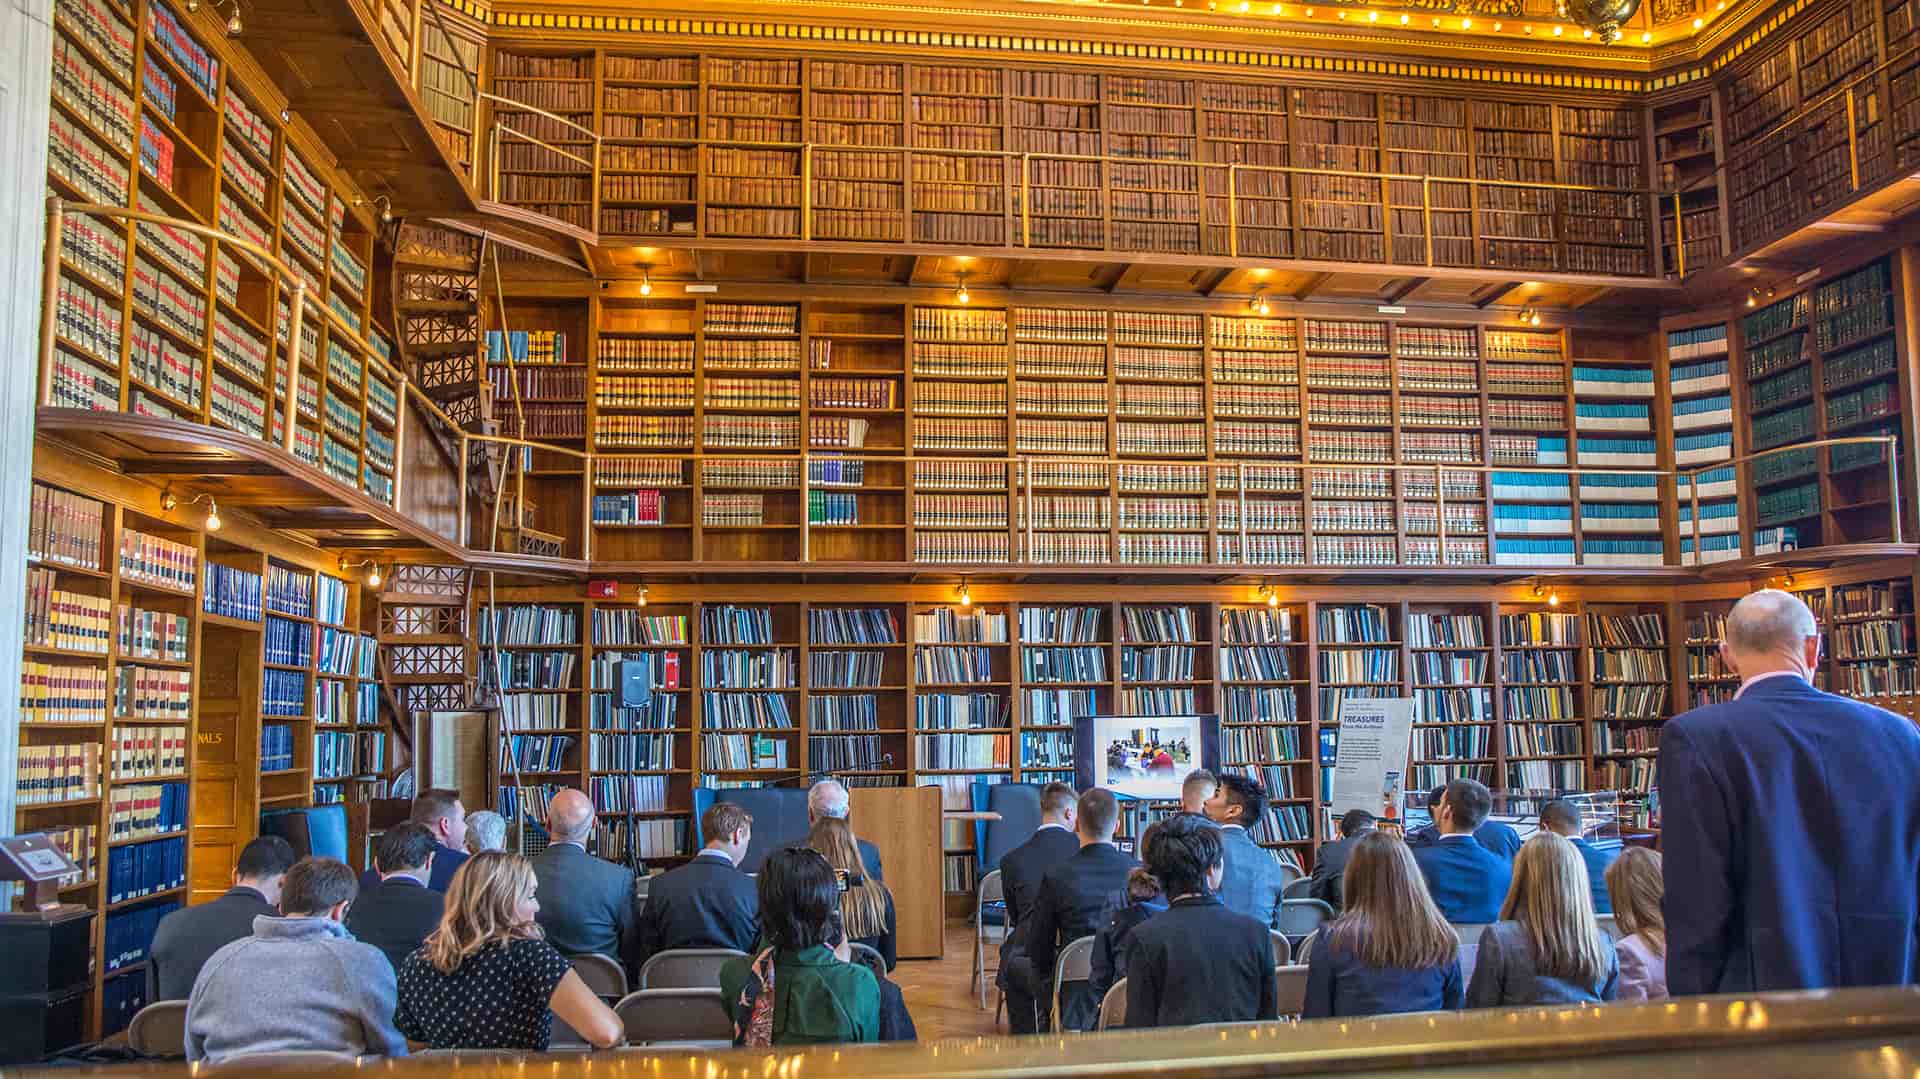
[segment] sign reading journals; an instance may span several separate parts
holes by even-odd
[[[1365,809],[1378,817],[1396,819],[1402,800],[1416,702],[1410,697],[1391,698],[1350,698],[1339,701],[1337,753],[1328,812],[1334,820],[1354,808]]]

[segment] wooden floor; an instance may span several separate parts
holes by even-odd
[[[900,986],[922,1041],[950,1038],[967,1038],[1004,1032],[1004,1027],[996,1031],[993,1008],[994,997],[991,991],[992,963],[997,958],[998,946],[990,946],[987,953],[989,989],[986,1009],[980,1009],[978,989],[970,987],[973,949],[973,928],[970,923],[949,923],[946,930],[945,958],[937,960],[900,960],[891,977]]]

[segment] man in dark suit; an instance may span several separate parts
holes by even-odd
[[[1768,589],[1744,596],[1729,613],[1720,656],[1743,681],[1733,700],[1691,711],[1668,722],[1662,732],[1657,771],[1662,818],[1668,987],[1672,995],[1910,984],[1920,977],[1920,889],[1915,878],[1920,856],[1920,737],[1910,721],[1892,713],[1818,690],[1811,683],[1820,648],[1817,623],[1805,605],[1789,593]]]
[[[444,895],[457,869],[470,857],[465,847],[466,831],[466,812],[456,791],[442,789],[430,789],[419,794],[412,803],[409,820],[425,827],[433,834],[438,845],[426,887]],[[359,885],[362,895],[379,887],[381,875],[378,869],[369,867],[361,876]]]
[[[397,972],[407,957],[436,929],[442,917],[444,896],[426,886],[439,845],[435,835],[422,825],[407,822],[385,831],[375,849],[375,860],[382,882],[369,892],[358,894],[343,924],[354,938],[381,949]]]
[[[1486,849],[1505,858],[1510,862],[1518,855],[1522,842],[1516,830],[1504,822],[1487,819],[1474,831],[1474,838]],[[1439,841],[1438,823],[1430,823],[1406,833],[1406,842],[1411,847],[1430,845]],[[1447,787],[1443,785],[1433,789],[1428,796],[1428,805],[1430,812],[1436,811]]]
[[[1486,787],[1471,779],[1451,780],[1434,811],[1439,838],[1432,843],[1412,849],[1434,901],[1447,921],[1465,924],[1496,922],[1511,882],[1511,862],[1476,842],[1475,832],[1491,809],[1491,796]]]
[[[294,849],[283,837],[268,835],[255,838],[243,847],[232,876],[233,887],[216,900],[172,912],[159,921],[150,950],[148,985],[151,1000],[187,1000],[200,970],[212,954],[230,942],[252,936],[255,916],[277,916],[283,877],[296,861]]]
[[[1341,838],[1323,844],[1318,850],[1314,862],[1309,891],[1310,896],[1328,903],[1337,913],[1344,907],[1343,876],[1352,850],[1362,836],[1376,830],[1377,823],[1373,814],[1363,809],[1350,809],[1340,820],[1339,827]]]
[[[820,819],[837,819],[850,821],[850,800],[846,788],[836,780],[824,779],[812,785],[808,791],[808,808],[809,828]],[[883,882],[881,857],[877,847],[869,841],[858,838],[856,830],[856,842],[866,877]]]
[[[1145,852],[1147,863],[1169,900],[1168,909],[1137,925],[1129,935],[1127,974],[1127,1027],[1154,1027],[1272,1019],[1277,1014],[1277,985],[1268,925],[1228,909],[1212,891],[1223,880],[1223,842],[1231,827],[1211,827],[1190,814],[1179,814],[1157,825]]]
[[[1049,1028],[1049,1013],[1043,999],[1030,992],[1030,960],[1024,934],[1030,925],[1040,885],[1046,874],[1075,855],[1081,847],[1075,832],[1077,794],[1070,784],[1055,781],[1043,786],[1039,796],[1041,824],[1026,842],[1002,855],[999,865],[1009,920],[1013,928],[1003,943],[997,980],[1007,997],[1009,1032],[1015,1034],[1046,1032]]]
[[[634,871],[588,853],[586,847],[597,822],[591,801],[580,790],[569,788],[557,792],[549,802],[548,823],[550,846],[532,861],[537,884],[538,911],[535,917],[549,943],[564,955],[599,954],[625,964],[631,960],[636,938],[638,904]]]
[[[1225,870],[1216,894],[1227,909],[1252,918],[1266,926],[1277,928],[1286,885],[1295,877],[1271,853],[1253,840],[1247,830],[1259,822],[1268,800],[1264,788],[1249,777],[1235,773],[1219,775],[1216,791],[1205,803],[1206,818],[1220,828]]]
[[[1579,853],[1585,865],[1590,884],[1590,892],[1596,914],[1612,914],[1610,899],[1605,882],[1606,870],[1618,856],[1618,850],[1602,850],[1584,838],[1583,814],[1577,804],[1565,799],[1553,799],[1544,804],[1540,811],[1540,826],[1569,840]]]
[[[1081,937],[1093,936],[1110,908],[1124,901],[1127,874],[1139,863],[1112,843],[1119,817],[1118,801],[1110,791],[1097,788],[1079,795],[1075,810],[1078,851],[1046,873],[1035,894],[1032,914],[1022,933],[1029,954],[1028,992],[1040,1001],[1050,1002],[1055,965],[1061,948]],[[1058,1017],[1060,1029],[1085,1030],[1093,1026],[1100,1002],[1092,997],[1084,981],[1063,985],[1064,1013]]]
[[[758,904],[755,880],[737,868],[750,843],[752,818],[744,808],[731,802],[714,802],[701,817],[701,831],[707,843],[691,861],[652,880],[638,921],[637,942],[633,963],[636,973],[654,953],[681,948],[725,948],[750,952],[756,938]]]

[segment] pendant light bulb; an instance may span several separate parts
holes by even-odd
[[[371,565],[366,580],[368,586],[377,589],[382,585],[383,578],[378,565]]]
[[[962,581],[957,590],[958,603],[961,608],[966,609],[971,608],[972,602],[969,588],[966,582]]]
[[[176,508],[178,504],[178,499],[170,490],[163,493],[160,503],[161,508],[163,512],[169,512]]]
[[[966,273],[957,274],[955,290],[955,301],[964,306],[970,302],[970,295],[966,283]]]
[[[1542,322],[1542,316],[1536,309],[1531,313],[1530,324],[1534,326],[1539,326]]]
[[[1550,608],[1559,608],[1561,600],[1557,590],[1550,591],[1547,599],[1547,603]]]
[[[213,499],[208,498],[209,509],[205,523],[207,531],[219,531],[222,526],[222,521],[219,515],[217,504]]]
[[[234,37],[239,36],[243,30],[243,26],[241,18],[237,10],[234,15],[229,19],[226,29],[228,35]]]
[[[646,296],[651,295],[653,288],[650,278],[650,273],[643,269],[642,278],[639,291],[642,296]]]
[[[649,594],[650,590],[648,585],[642,583],[637,586],[636,593],[636,606],[643,608],[647,606],[649,601]]]

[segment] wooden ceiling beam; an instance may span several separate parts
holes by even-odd
[[[1230,267],[1221,267],[1202,277],[1197,289],[1198,293],[1202,296],[1211,298],[1226,282],[1236,271]]]
[[[1523,282],[1515,281],[1505,281],[1487,285],[1475,290],[1471,295],[1471,301],[1475,307],[1484,309],[1520,286]]]
[[[216,460],[151,458],[129,460],[122,465],[122,470],[128,474],[166,476],[271,476],[280,474],[280,470],[268,464],[243,460]]]
[[[1294,301],[1304,301],[1308,299],[1329,281],[1335,275],[1331,272],[1323,272],[1312,275],[1292,294]]]
[[[1429,282],[1431,278],[1415,276],[1391,282],[1382,295],[1382,303],[1389,305],[1397,305],[1418,289]]]

